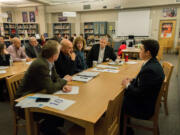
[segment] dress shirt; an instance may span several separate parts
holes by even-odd
[[[14,62],[15,61],[21,61],[22,59],[26,59],[27,57],[25,53],[24,48],[20,47],[18,50],[14,45],[10,45],[7,49],[7,50],[10,54]]]
[[[102,50],[101,46],[99,50],[98,63],[102,63],[103,61],[105,49],[104,47]]]

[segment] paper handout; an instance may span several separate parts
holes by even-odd
[[[79,92],[79,87],[77,86],[72,86],[72,90],[69,92],[64,92],[61,90],[54,93],[55,94],[68,94],[66,95],[74,94],[78,94]]]

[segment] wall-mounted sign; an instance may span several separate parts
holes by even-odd
[[[66,17],[76,17],[76,12],[63,12],[63,16]]]

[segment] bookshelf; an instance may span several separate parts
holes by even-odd
[[[71,36],[71,23],[54,23],[53,26],[53,34],[55,35],[59,33],[63,34],[62,35],[66,34],[70,36],[69,37]]]
[[[88,45],[98,44],[99,42],[99,40],[101,36],[105,36],[107,33],[107,22],[85,22],[84,25],[84,34]]]
[[[21,38],[25,38],[27,36],[29,37],[34,36],[39,33],[38,24],[36,23],[17,23],[19,24],[11,23],[3,23],[4,31],[5,35],[5,39],[9,39],[9,36],[12,35],[10,34],[15,35]]]

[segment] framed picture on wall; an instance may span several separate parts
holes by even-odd
[[[35,15],[34,11],[33,11],[29,12],[30,23],[31,22],[35,22]]]
[[[27,12],[22,12],[22,16],[23,22],[28,22],[28,17]]]
[[[176,17],[177,15],[177,8],[163,8],[163,17]]]
[[[12,14],[9,10],[7,13],[8,17],[7,18],[7,22],[12,22]]]

